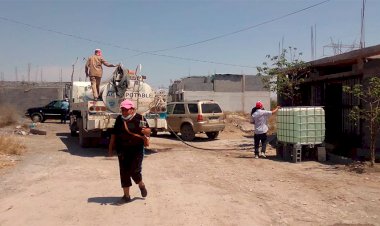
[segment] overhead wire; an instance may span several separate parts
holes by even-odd
[[[144,54],[147,54],[162,57],[177,59],[188,61],[207,63],[238,67],[251,68],[256,68],[255,66],[226,63],[213,61],[182,57],[163,54],[157,54],[157,52],[161,52],[171,50],[192,46],[211,41],[242,32],[276,21],[309,9],[325,3],[332,0],[325,0],[323,1],[312,5],[272,19],[262,22],[258,24],[234,31],[203,40],[187,44],[174,47],[157,50],[151,51],[144,51],[127,47],[122,46],[107,42],[92,39],[51,29],[40,26],[38,26],[23,22],[12,19],[6,17],[0,16],[0,20],[8,21],[9,22],[18,24],[29,27],[35,29],[53,33],[77,39],[91,42],[108,46],[116,48],[123,49],[135,52],[139,52],[138,53],[127,58],[130,58]]]
[[[110,46],[116,48],[123,49],[135,52],[144,53],[151,55],[169,58],[178,59],[188,61],[216,64],[230,66],[238,67],[251,68],[256,68],[256,67],[248,65],[243,65],[227,63],[213,61],[182,57],[162,54],[152,53],[147,52],[118,45],[106,42],[83,37],[76,35],[71,34],[58,31],[51,29],[22,22],[0,16],[0,20],[4,20],[10,22],[23,25],[31,28],[53,33],[60,35],[67,36],[73,38],[91,42],[104,45]]]
[[[136,52],[144,52],[139,50],[126,47],[124,47],[114,44],[102,41],[95,40],[88,38],[83,37],[76,35],[63,32],[40,26],[38,26],[30,24],[15,20],[0,16],[0,19],[6,21],[22,25],[35,29],[53,33],[73,38],[91,42],[95,43],[109,46],[117,48],[120,48]]]
[[[231,32],[230,32],[210,38],[203,40],[195,42],[174,47],[157,50],[144,52],[134,55],[135,56],[142,55],[140,54],[150,53],[161,52],[171,50],[188,47],[191,46],[196,45],[207,42],[222,38],[239,33],[267,24],[273,22],[280,20],[287,17],[298,13],[309,9],[331,1],[332,0],[327,0],[320,2],[310,6],[297,10],[292,12],[266,21],[244,28]]]

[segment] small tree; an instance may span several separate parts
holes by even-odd
[[[270,63],[264,62],[262,66],[257,68],[259,76],[262,76],[262,80],[264,84],[264,88],[268,89],[272,92],[274,92],[281,96],[286,100],[290,101],[292,106],[296,105],[296,100],[298,100],[300,96],[300,84],[304,81],[305,75],[309,74],[309,69],[308,64],[301,60],[302,53],[298,53],[297,48],[288,47],[289,50],[283,49],[282,53],[278,56],[273,56],[267,55],[266,57],[272,62]]]
[[[366,105],[361,108],[358,106],[354,106],[352,110],[350,111],[349,116],[352,120],[356,122],[361,119],[367,122],[367,126],[370,132],[370,160],[371,166],[374,166],[375,162],[376,138],[380,129],[380,77],[374,77],[376,76],[368,78],[368,84],[365,88],[362,84],[357,84],[352,87],[347,86],[343,86],[343,90],[344,92],[352,94]]]

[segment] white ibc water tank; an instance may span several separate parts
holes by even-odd
[[[280,109],[277,113],[277,136],[278,140],[284,142],[289,143],[312,144],[320,144],[324,141],[325,135],[325,113],[323,107],[285,107]]]

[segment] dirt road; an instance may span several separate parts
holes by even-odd
[[[157,152],[148,152],[143,164],[143,175],[148,191],[148,198],[141,198],[137,185],[131,188],[132,202],[119,206],[115,204],[122,195],[119,180],[117,158],[106,158],[106,148],[97,148],[83,149],[78,146],[78,138],[71,137],[67,126],[53,122],[42,124],[49,133],[45,136],[25,136],[23,139],[28,151],[15,166],[0,170],[0,226],[29,225],[217,225],[321,225],[357,224],[380,225],[380,173],[357,174],[343,169],[343,166],[330,165],[311,161],[296,164],[281,161],[275,158],[273,149],[269,150],[268,159],[254,159],[251,152],[243,148],[251,148],[251,139],[232,126],[228,127],[216,141],[209,141],[203,136],[190,144],[201,147],[219,149],[214,151],[200,150],[189,147],[165,135],[152,139],[151,148]]]

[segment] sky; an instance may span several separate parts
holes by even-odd
[[[240,74],[253,75],[257,73],[256,67],[267,61],[266,55],[278,55],[280,48],[295,47],[301,53],[304,61],[312,60],[311,29],[315,28],[316,59],[334,55],[333,48],[327,47],[333,43],[348,45],[359,44],[361,37],[361,26],[362,0],[149,0],[102,0],[0,0],[0,80],[13,81],[69,81],[74,67],[74,80],[85,80],[84,66],[87,57],[93,54],[96,48],[102,49],[103,57],[110,63],[121,63],[125,68],[134,69],[141,63],[141,74],[147,76],[147,83],[156,88],[167,88],[173,81],[190,76],[205,76],[215,74]],[[380,44],[380,0],[365,0],[364,38],[366,47]],[[110,80],[113,68],[105,68],[102,81]],[[344,53],[350,48],[341,48]]]

